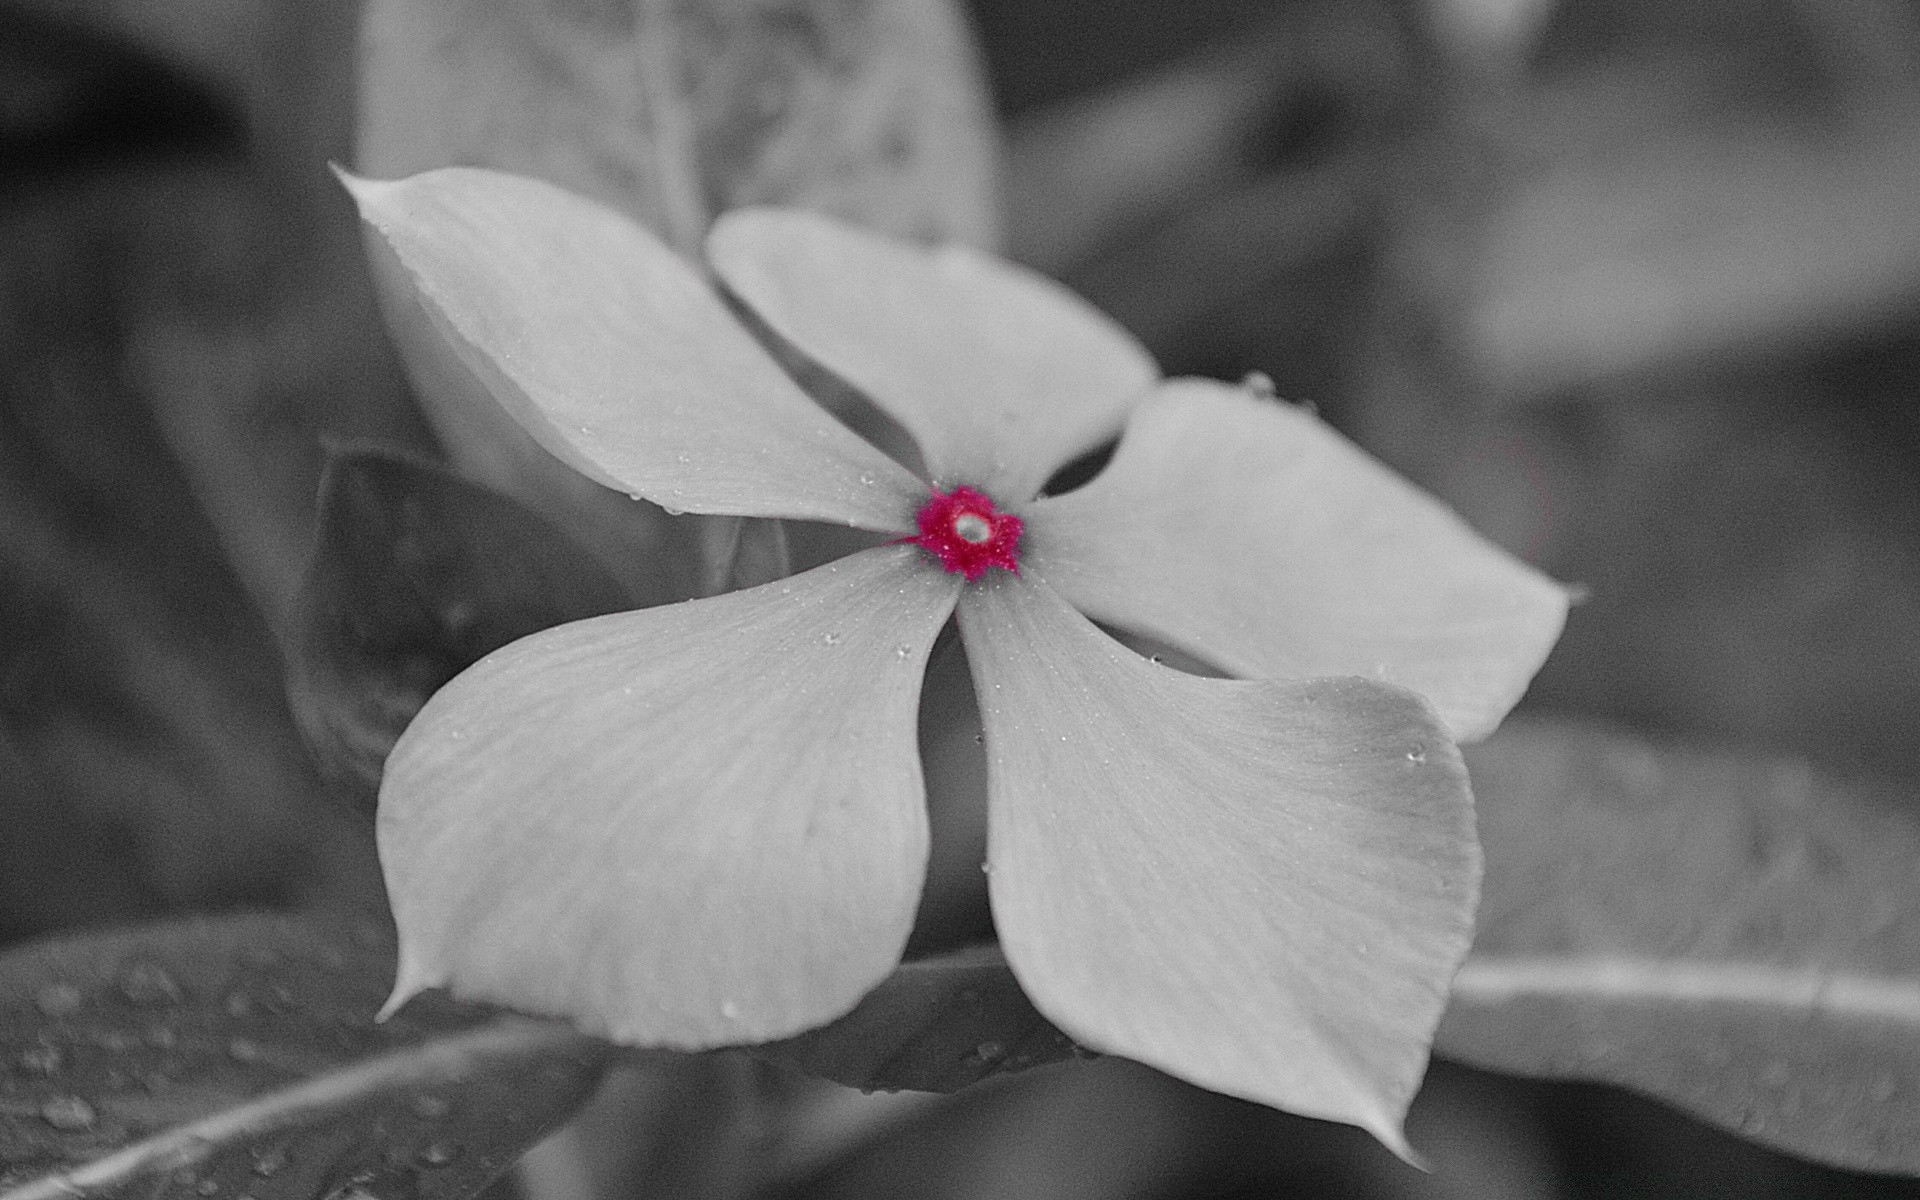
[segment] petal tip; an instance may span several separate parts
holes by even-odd
[[[396,972],[396,979],[390,995],[374,1017],[375,1023],[384,1023],[403,1008],[415,997],[425,991],[442,985],[447,981],[443,973],[436,974],[420,964],[416,958],[403,951]]]

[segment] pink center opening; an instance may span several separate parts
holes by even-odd
[[[918,536],[902,540],[917,544],[936,556],[947,571],[963,575],[969,583],[980,580],[992,566],[1018,573],[1018,547],[1025,525],[1017,515],[999,512],[992,498],[971,487],[961,486],[946,494],[935,489],[917,517]]]

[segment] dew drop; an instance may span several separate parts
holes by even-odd
[[[691,463],[691,456],[683,452],[676,454],[676,462],[684,465]]]
[[[18,1057],[19,1064],[24,1070],[43,1076],[52,1076],[59,1070],[63,1063],[64,1056],[58,1047],[45,1042],[22,1051]]]
[[[172,1028],[162,1025],[156,1025],[149,1028],[145,1034],[145,1040],[148,1045],[157,1049],[172,1049],[177,1043],[177,1034]]]
[[[720,1012],[723,1018],[730,1020],[737,1020],[740,1014],[738,1005],[733,1000],[722,1000],[720,1007]]]
[[[83,995],[76,986],[66,983],[53,983],[42,988],[36,993],[35,1005],[44,1016],[55,1017],[68,1015],[80,1008],[83,1002]]]
[[[259,1044],[249,1039],[236,1037],[229,1041],[226,1048],[228,1056],[240,1063],[252,1063],[261,1060],[264,1052]]]
[[[1241,381],[1241,386],[1257,398],[1264,400],[1273,400],[1277,398],[1277,389],[1273,380],[1267,373],[1255,370],[1246,374]]]
[[[983,861],[979,867],[983,874],[991,874],[992,869],[990,862]]]
[[[984,1063],[999,1059],[1005,1052],[1005,1048],[1000,1042],[988,1040],[980,1043],[975,1047],[974,1056]]]
[[[273,1147],[263,1151],[256,1151],[252,1156],[251,1170],[254,1175],[261,1178],[271,1178],[287,1167],[290,1161],[290,1154],[285,1147]]]
[[[911,648],[905,645],[895,646],[894,653],[897,659],[904,660],[908,659],[911,655]]]
[[[448,1166],[458,1160],[463,1151],[458,1145],[442,1142],[435,1142],[422,1149],[416,1156],[416,1160],[422,1167],[435,1168]]]
[[[828,632],[823,638],[824,643],[828,645],[839,645],[843,640],[843,635],[838,632]]]
[[[862,472],[859,475],[859,481],[862,485],[869,486],[875,485],[876,481],[876,477],[870,472]]]
[[[196,1194],[203,1197],[209,1197],[219,1193],[220,1185],[216,1179],[204,1179],[193,1188]]]
[[[667,515],[676,517],[685,515],[686,510],[668,505],[662,504],[661,508]]]
[[[254,1011],[253,998],[243,991],[235,991],[226,996],[223,1005],[226,1012],[230,1016],[236,1018],[243,1018],[251,1015]]]
[[[438,1120],[447,1116],[451,1109],[450,1103],[442,1097],[432,1094],[422,1094],[414,1096],[409,1106],[415,1115],[426,1120]]]
[[[1406,757],[1409,761],[1417,764],[1424,763],[1427,757],[1426,747],[1419,745],[1415,745],[1406,752]]]
[[[74,1096],[56,1096],[47,1100],[40,1109],[40,1115],[47,1124],[58,1130],[71,1132],[91,1129],[96,1123],[98,1118],[95,1108],[84,1099]]]

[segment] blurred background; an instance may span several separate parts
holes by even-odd
[[[1587,590],[1527,704],[1716,747],[1786,752],[1913,781],[1920,678],[1920,5],[1888,0],[974,0],[969,9],[1001,129],[1004,249],[1085,293],[1148,342],[1170,374],[1265,375],[1547,572]],[[278,651],[310,542],[322,443],[367,438],[429,452],[433,445],[377,320],[353,221],[322,165],[352,159],[354,6],[255,0],[0,0],[0,945],[65,928],[196,909],[308,903],[367,891],[374,872],[357,819],[329,803],[286,714]],[[1124,1063],[1053,1067],[941,1100],[855,1101],[793,1136],[790,1196],[1920,1197],[1920,1185],[1827,1170],[1773,1154],[1620,1090],[1514,1080],[1437,1062],[1409,1127],[1438,1170],[1414,1173],[1360,1134],[1209,1096]]]

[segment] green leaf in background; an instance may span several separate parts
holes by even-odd
[[[624,591],[592,558],[518,503],[419,461],[374,450],[347,450],[334,455],[323,481],[319,535],[303,588],[294,639],[288,654],[288,695],[298,724],[327,776],[372,811],[387,751],[426,699],[446,681],[494,649],[540,629],[630,606]]]
[[[293,904],[319,895],[368,897],[378,885],[370,840],[313,800],[322,791],[284,704],[276,642],[254,601],[279,584],[248,593],[249,564],[279,579],[281,553],[304,555],[313,521],[258,556],[243,555],[201,505],[218,494],[290,531],[295,519],[258,492],[223,490],[172,453],[168,397],[234,395],[272,378],[275,403],[292,403],[282,388],[303,374],[316,325],[289,319],[290,340],[248,340],[223,324],[265,303],[249,271],[278,247],[263,206],[230,168],[187,170],[153,163],[17,179],[0,220],[0,723],[0,736],[17,758],[0,789],[0,870],[7,872],[0,938],[21,938],[80,921],[135,918],[171,908]],[[168,394],[144,368],[162,339],[199,364]],[[213,426],[193,425],[197,452],[237,467],[245,456]],[[256,429],[309,438],[309,427],[253,409]],[[300,470],[278,457],[252,462],[278,491]],[[215,342],[247,367],[229,372],[217,355],[195,357]],[[219,328],[204,344],[186,331]]]
[[[448,164],[488,166],[541,177],[625,211],[687,254],[696,254],[710,217],[729,207],[767,202],[820,209],[895,232],[991,242],[998,222],[991,186],[995,147],[983,89],[958,8],[945,0],[884,0],[859,6],[813,0],[749,0],[694,4],[631,0],[591,3],[533,3],[526,0],[372,0],[364,10],[357,166],[368,175],[389,179]]]
[[[363,1194],[455,1199],[473,1195],[587,1099],[600,1079],[609,1050],[567,1028],[426,997],[383,1025],[372,1022],[392,977],[393,949],[385,926],[363,918],[245,915],[125,929],[24,946],[0,958],[0,1196],[8,1200],[69,1200],[72,1196],[165,1198],[254,1197],[258,1200],[307,1200],[353,1186]]]
[[[796,1037],[758,1047],[756,1052],[826,1079],[867,1090],[956,1091],[987,1078],[1086,1054],[1035,1010],[1018,985],[996,946],[984,946],[904,963],[848,1015],[824,1027]]]
[[[1468,750],[1487,863],[1479,932],[1438,1035],[1437,1052],[1474,1065],[1521,1074],[1605,1081],[1642,1090],[1755,1139],[1809,1158],[1859,1170],[1920,1173],[1920,873],[1920,823],[1901,789],[1885,782],[1818,775],[1800,760],[1667,749],[1591,726],[1521,723]]]

